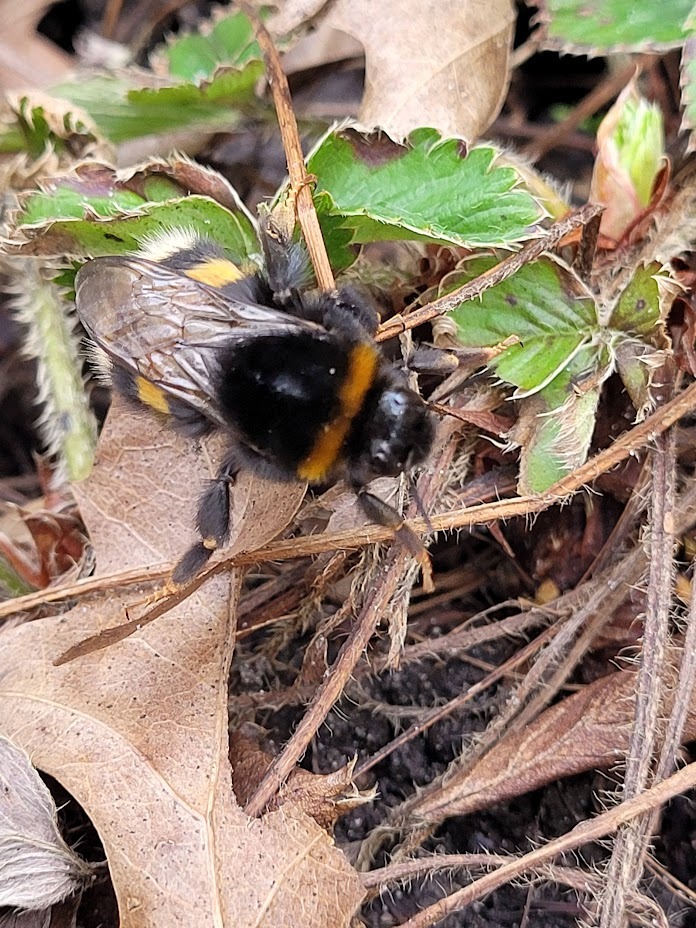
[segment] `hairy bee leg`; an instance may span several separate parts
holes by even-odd
[[[363,487],[355,489],[358,501],[365,514],[371,521],[383,526],[398,529],[404,525],[403,517],[396,509]]]
[[[358,500],[363,510],[370,520],[376,523],[396,530],[396,536],[405,546],[409,552],[420,564],[423,577],[423,586],[426,591],[432,591],[432,570],[428,554],[422,541],[416,533],[405,523],[400,513],[393,507],[363,487],[355,488]]]
[[[172,582],[177,585],[183,585],[191,581],[203,568],[214,552],[225,544],[229,536],[230,511],[229,488],[233,484],[240,469],[236,459],[228,459],[223,462],[217,476],[209,485],[199,499],[197,515],[197,526],[201,541],[191,546],[176,565],[172,574]]]
[[[444,349],[427,346],[418,346],[406,360],[406,369],[415,373],[445,375],[451,374],[459,368],[459,360],[455,354]]]
[[[332,293],[322,294],[319,300],[317,308],[322,324],[330,331],[342,331],[349,335],[362,335],[366,333],[372,337],[376,334],[380,323],[380,316],[370,295],[351,285],[345,285]]]

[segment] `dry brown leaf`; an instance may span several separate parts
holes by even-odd
[[[448,775],[440,789],[424,796],[410,810],[427,822],[439,822],[451,816],[466,814],[518,796],[558,779],[596,768],[606,768],[622,760],[628,748],[630,729],[634,716],[636,673],[626,670],[603,677],[541,714],[537,720],[522,731],[507,735],[471,769]],[[696,708],[693,704],[683,740],[689,740],[696,736]]]
[[[281,807],[288,803],[302,810],[326,830],[331,830],[339,817],[348,811],[374,799],[375,790],[359,791],[353,781],[354,762],[326,775],[316,774],[297,767],[284,785],[278,797],[272,804],[272,808]],[[240,802],[250,798],[273,760],[273,756],[260,747],[256,738],[249,733],[243,732],[231,736],[231,758],[234,769],[234,783],[235,791]]]
[[[302,25],[315,18],[326,4],[328,0],[280,0],[275,5],[277,10],[270,23],[270,28],[275,36],[283,36],[295,31]]]
[[[472,143],[486,130],[500,110],[507,90],[509,75],[509,58],[515,21],[515,10],[510,0],[493,0],[485,4],[477,0],[392,0],[376,4],[371,0],[337,0],[329,9],[324,24],[352,35],[364,46],[366,61],[365,91],[359,116],[361,124],[368,128],[380,127],[397,140],[403,139],[412,129],[424,126],[436,128],[444,135],[461,137]]]
[[[7,739],[0,737],[0,905],[29,909],[45,909],[79,891],[93,879],[93,869],[78,857],[65,843],[58,829],[56,808],[52,796],[32,765],[26,753]]]
[[[123,622],[123,601],[117,591],[80,603],[67,615],[38,620],[3,634],[4,673],[0,685],[0,731],[22,744],[38,767],[58,779],[86,810],[103,841],[119,905],[121,928],[224,928],[262,928],[347,925],[363,894],[356,875],[322,828],[290,803],[260,819],[251,821],[239,806],[232,791],[228,753],[227,680],[235,633],[236,579],[219,575],[182,604],[123,642],[60,667],[51,664],[67,647],[102,628]],[[196,455],[192,442],[157,428],[149,418],[122,414],[111,415],[100,444],[98,468],[79,494],[101,572],[175,559],[193,539],[192,515],[202,479],[214,472],[213,445]],[[253,549],[281,532],[298,507],[304,488],[291,484],[280,485],[247,476],[240,479],[234,498],[233,551]]]
[[[72,67],[70,56],[47,39],[36,32],[36,27],[50,4],[47,0],[23,0],[22,4],[10,0],[0,0],[0,21],[2,25],[0,36],[0,87],[6,90],[25,87],[48,87],[64,79]]]

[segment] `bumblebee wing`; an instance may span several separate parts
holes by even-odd
[[[222,418],[214,400],[222,350],[238,339],[292,330],[319,329],[314,325],[281,312],[234,296],[188,277],[181,272],[141,258],[103,257],[94,259],[81,268],[76,279],[76,304],[78,315],[91,338],[116,366],[127,371],[138,386],[143,380],[158,390],[222,424]],[[158,404],[140,396],[141,400],[158,409]]]

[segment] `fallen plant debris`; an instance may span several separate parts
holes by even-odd
[[[5,838],[0,835],[0,926],[333,928],[342,925],[469,928],[659,925],[688,928],[694,918],[693,812],[672,800],[696,787],[690,745],[696,734],[692,560],[696,551],[694,225],[692,15],[689,1],[537,4],[441,4],[436,17],[421,3],[283,3],[261,22],[250,3],[208,9],[109,3],[98,21],[85,2],[73,0],[88,26],[63,55],[82,70],[22,89],[8,54],[0,64],[7,99],[0,117],[0,182],[3,191],[0,329],[0,736]],[[170,409],[171,385],[143,373],[137,345],[119,332],[139,372],[137,411],[100,381],[73,309],[77,274],[95,257],[121,268],[141,259],[194,281],[199,259],[179,260],[194,238],[216,248],[216,273],[166,298],[226,308],[301,315],[348,288],[369,293],[382,319],[374,341],[424,403],[436,427],[432,452],[411,477],[382,477],[369,485],[391,523],[368,521],[350,486],[281,481],[243,470],[231,489],[230,540],[192,581],[172,587],[171,570],[196,534],[196,500],[224,457],[224,435],[190,437],[165,428],[142,405]],[[19,351],[31,358],[41,407],[33,446],[16,420]],[[212,398],[202,330],[193,359],[197,409]],[[167,306],[144,294],[152,273],[131,303],[162,326]],[[302,272],[280,283],[273,277],[280,246]],[[41,45],[32,20],[15,29],[31,51]],[[188,316],[177,335],[154,346],[162,351],[188,336]],[[341,398],[348,436],[356,417]],[[110,68],[89,64],[108,53]],[[30,453],[45,455],[36,474]]]

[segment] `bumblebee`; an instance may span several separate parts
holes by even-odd
[[[374,339],[379,317],[370,299],[349,287],[327,294],[313,294],[306,289],[307,263],[300,245],[285,240],[267,219],[261,230],[265,260],[263,270],[239,268],[217,245],[190,230],[174,230],[148,243],[135,255],[96,258],[83,265],[76,277],[76,312],[98,352],[106,358],[113,387],[125,397],[159,416],[165,423],[197,437],[218,428],[230,435],[230,446],[216,477],[203,491],[198,503],[197,524],[199,539],[178,562],[171,579],[177,584],[187,583],[201,570],[213,552],[227,542],[230,518],[229,488],[243,467],[280,480],[300,480],[316,486],[344,477],[356,492],[368,517],[382,524],[401,525],[400,515],[366,488],[374,478],[405,473],[425,459],[433,442],[433,423],[426,404],[382,354]]]

